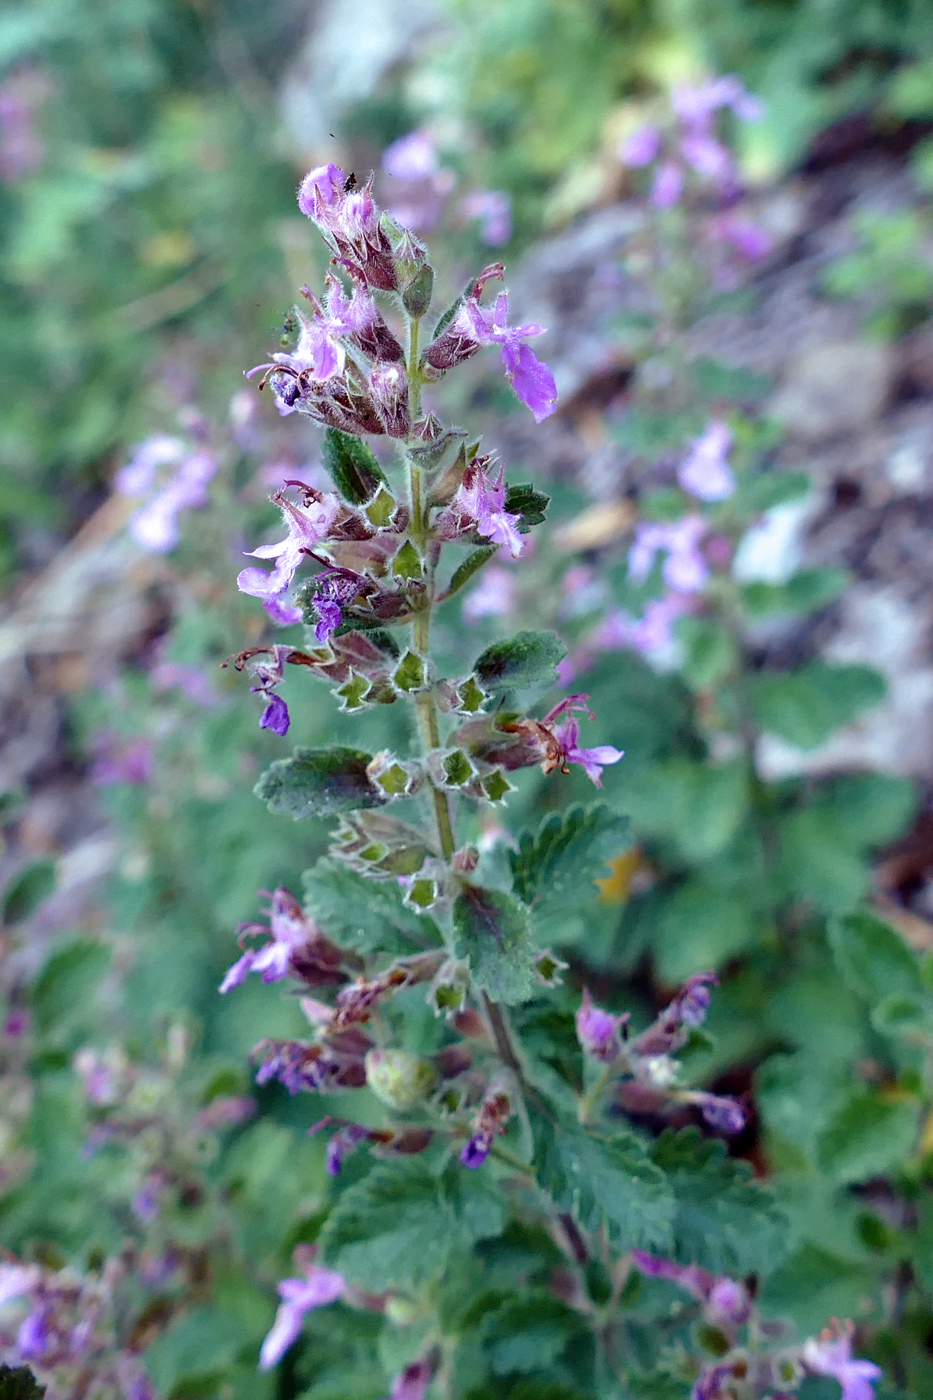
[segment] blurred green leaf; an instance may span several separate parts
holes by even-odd
[[[753,678],[753,702],[757,718],[762,728],[803,749],[817,748],[835,731],[883,700],[886,689],[883,678],[878,672],[863,666],[836,666],[816,660],[794,672],[779,674],[766,673]]]

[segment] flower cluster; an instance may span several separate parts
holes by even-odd
[[[705,225],[706,238],[726,246],[742,261],[755,264],[770,253],[773,242],[765,229],[741,212],[739,205],[744,190],[735,158],[717,132],[717,119],[725,110],[744,123],[758,121],[764,112],[761,103],[747,92],[738,78],[726,75],[699,85],[681,85],[672,91],[673,126],[670,131],[656,125],[643,126],[632,132],[618,148],[619,161],[631,170],[653,168],[649,199],[654,208],[661,211],[677,206],[693,189],[703,196],[712,195],[718,208]],[[720,281],[728,281],[724,268],[716,270]]]
[[[735,1099],[679,1086],[680,1067],[674,1055],[687,1044],[691,1031],[703,1023],[711,998],[710,987],[718,981],[712,973],[698,973],[691,977],[675,997],[648,1028],[635,1037],[628,1036],[629,1014],[615,1015],[594,1004],[586,988],[576,1016],[577,1039],[586,1056],[603,1067],[595,1081],[590,1097],[593,1105],[603,1093],[612,1093],[617,1104],[631,1112],[666,1114],[688,1105],[699,1109],[705,1122],[712,1128],[733,1136],[746,1126],[746,1112]]]
[[[853,1324],[834,1321],[820,1335],[794,1345],[781,1344],[784,1325],[763,1320],[758,1313],[748,1286],[727,1276],[717,1276],[692,1265],[684,1265],[634,1249],[631,1262],[644,1277],[669,1280],[692,1295],[700,1305],[703,1320],[720,1341],[721,1358],[705,1368],[694,1384],[691,1400],[790,1400],[805,1377],[831,1377],[841,1386],[840,1400],[874,1400],[874,1385],[883,1372],[875,1363],[852,1357]],[[747,1329],[748,1341],[758,1345],[743,1345],[741,1333]]]
[[[0,1362],[13,1366],[28,1365],[45,1387],[49,1400],[67,1400],[77,1393],[93,1394],[104,1400],[155,1400],[155,1394],[130,1335],[132,1330],[119,1326],[132,1262],[125,1257],[110,1258],[94,1275],[81,1275],[69,1269],[57,1271],[8,1257],[0,1263]]]
[[[185,437],[157,434],[140,444],[129,462],[116,473],[113,486],[118,493],[141,503],[129,520],[129,531],[139,546],[147,552],[162,554],[174,551],[181,539],[179,517],[184,510],[204,508],[209,500],[207,487],[217,471],[218,460],[207,439],[207,427],[199,417],[190,414],[185,421],[188,431]]]
[[[390,179],[388,213],[397,223],[421,235],[430,233],[441,221],[457,182],[454,172],[442,164],[437,144],[427,130],[419,128],[397,139],[382,154],[382,169]],[[509,243],[512,234],[511,199],[503,190],[475,189],[459,200],[459,214],[468,221],[479,221],[479,239],[488,247],[499,247]]]

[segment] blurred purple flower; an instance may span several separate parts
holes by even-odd
[[[632,132],[618,147],[618,156],[622,164],[630,168],[643,168],[649,165],[659,156],[662,146],[662,134],[656,126],[645,125]]]
[[[389,1400],[424,1400],[429,1385],[433,1375],[433,1368],[427,1359],[421,1359],[410,1364],[394,1379]]]
[[[712,420],[701,436],[693,442],[690,452],[678,470],[678,480],[685,491],[704,502],[718,502],[729,498],[735,491],[736,482],[727,459],[733,444],[732,434],[727,424],[719,420]]]
[[[809,1371],[817,1375],[833,1377],[842,1388],[841,1400],[874,1400],[874,1386],[882,1374],[881,1368],[869,1361],[852,1358],[851,1353],[853,1326],[851,1322],[844,1323],[834,1322],[817,1337],[808,1339],[803,1345],[801,1359]]]
[[[209,679],[200,668],[169,661],[163,661],[155,665],[150,673],[150,678],[155,689],[159,691],[178,689],[192,702],[206,709],[216,708],[224,703],[223,698],[212,687]]]
[[[260,729],[268,729],[282,738],[287,735],[290,725],[290,716],[286,702],[280,696],[273,694],[268,694],[266,707],[260,719],[259,725]]]
[[[679,593],[690,594],[702,590],[709,577],[709,565],[699,548],[699,542],[706,530],[706,523],[701,515],[688,515],[674,522],[643,521],[636,527],[635,538],[629,554],[629,576],[636,582],[643,583],[651,572],[658,554],[663,552],[665,556],[661,574],[669,588]]]
[[[0,183],[11,184],[37,169],[43,162],[46,151],[45,144],[34,125],[37,111],[52,93],[52,82],[46,74],[35,68],[24,68],[9,74],[0,85]]]
[[[682,168],[673,161],[667,160],[658,167],[649,197],[651,204],[658,209],[669,209],[678,203],[682,195],[684,183],[684,174]]]
[[[128,529],[141,548],[152,553],[169,553],[180,541],[179,516],[183,510],[201,508],[209,503],[207,486],[217,471],[217,459],[202,448],[191,450],[182,439],[157,434],[139,446],[130,461],[114,477],[114,487],[121,495],[150,497],[129,520]],[[175,471],[168,475],[161,469],[175,467]]]
[[[152,740],[143,737],[126,739],[109,729],[102,729],[95,735],[92,744],[94,759],[90,771],[90,781],[97,786],[109,786],[121,784],[142,785],[150,781],[154,760],[154,746]]]
[[[615,1016],[593,1004],[588,990],[584,988],[581,1004],[575,1016],[577,1038],[585,1054],[604,1062],[609,1063],[617,1059],[620,1053],[619,1031],[629,1020],[628,1014]]]
[[[303,1252],[298,1250],[295,1259],[303,1269],[304,1277],[284,1279],[277,1287],[281,1299],[272,1328],[265,1338],[260,1352],[259,1369],[265,1371],[274,1367],[299,1336],[305,1315],[311,1310],[331,1304],[343,1296],[347,1285],[342,1275],[310,1260],[305,1253],[304,1260],[300,1257]]]
[[[512,202],[510,196],[503,190],[476,190],[464,197],[461,206],[462,214],[468,219],[476,219],[480,221],[480,239],[487,247],[499,247],[509,243],[512,233]]]
[[[506,615],[514,605],[516,594],[516,579],[512,572],[498,564],[491,564],[484,569],[477,584],[468,595],[463,605],[462,616],[467,623],[474,624],[485,617]]]

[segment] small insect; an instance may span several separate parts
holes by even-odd
[[[355,172],[351,171],[344,181],[344,193],[348,194],[354,191],[358,188],[358,181]]]
[[[289,310],[285,315],[280,335],[280,345],[283,349],[287,349],[292,343],[299,330],[298,318],[293,310]]]

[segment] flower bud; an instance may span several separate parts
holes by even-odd
[[[433,291],[434,277],[434,271],[430,264],[426,263],[402,292],[402,302],[407,313],[415,319],[419,319],[424,316],[430,305]]]
[[[390,1108],[400,1112],[407,1112],[419,1105],[433,1093],[437,1084],[437,1072],[431,1062],[404,1050],[373,1048],[365,1056],[366,1078],[368,1086],[380,1101]]]
[[[627,1014],[616,1017],[594,1005],[587,990],[585,988],[582,1003],[575,1016],[578,1039],[585,1054],[607,1063],[614,1061],[619,1056],[620,1050],[618,1031],[628,1020]]]

